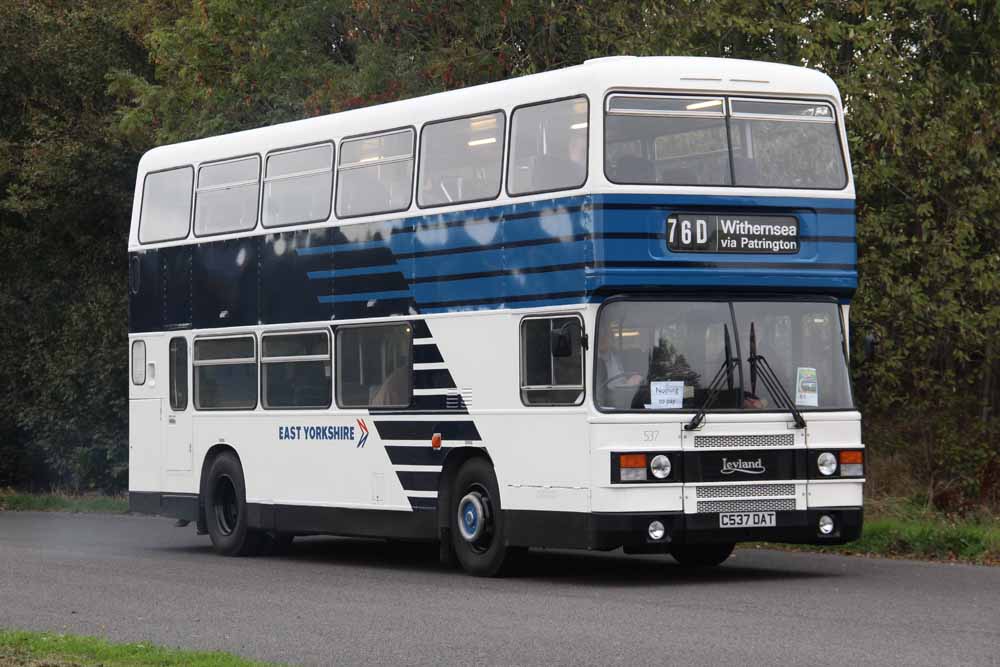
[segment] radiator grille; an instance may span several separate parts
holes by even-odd
[[[748,498],[770,496],[795,496],[795,484],[752,484],[748,485],[697,486],[696,498],[703,499]]]
[[[795,510],[795,498],[781,499],[741,500],[701,501],[697,503],[698,513],[743,512],[776,511]]]
[[[694,448],[732,448],[753,447],[757,448],[768,447],[794,447],[794,434],[789,433],[783,434],[733,435],[694,435]]]

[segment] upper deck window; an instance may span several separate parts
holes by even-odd
[[[262,225],[268,227],[322,221],[329,217],[332,199],[333,179],[333,145],[329,143],[273,153],[267,156],[265,171]]]
[[[578,188],[586,181],[587,173],[589,104],[585,96],[522,107],[515,110],[512,116],[511,153],[508,168],[508,192],[512,195],[519,195]]]
[[[733,164],[736,184],[744,186],[831,189],[842,189],[846,184],[846,172],[840,149],[838,132],[833,108],[826,103],[736,99],[730,99],[731,114],[730,129],[733,140]]]
[[[608,97],[605,127],[606,136],[605,173],[612,182],[624,184],[766,187],[780,188],[842,189],[846,184],[846,173],[833,106],[823,102],[686,96],[616,95]]]
[[[410,129],[342,141],[341,147],[336,204],[337,216],[341,218],[406,210],[410,206],[412,195],[415,133]]]
[[[732,185],[727,139],[724,101],[720,98],[698,98],[616,96],[609,99],[606,127],[606,172],[610,180],[617,183],[718,186]]]
[[[192,167],[182,167],[147,174],[144,180],[140,217],[139,237],[140,243],[149,243],[186,238],[189,230],[194,171]]]
[[[496,198],[500,192],[505,124],[505,118],[501,112],[426,124],[422,132],[420,152],[420,171],[418,205],[422,207],[455,204]]]
[[[200,236],[249,230],[254,228],[257,220],[260,173],[260,156],[253,156],[205,165],[199,169],[195,205],[195,233]]]

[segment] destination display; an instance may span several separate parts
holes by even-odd
[[[690,213],[677,212],[668,215],[666,221],[667,242],[669,250],[676,252],[744,253],[795,254],[799,252],[799,220],[794,216]]]

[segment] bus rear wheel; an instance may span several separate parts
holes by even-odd
[[[685,567],[712,567],[720,565],[731,555],[735,547],[734,543],[719,544],[677,545],[671,547],[670,552],[674,559],[681,565]]]
[[[245,480],[240,462],[236,456],[228,452],[220,455],[212,461],[207,477],[205,515],[208,530],[215,552],[227,556],[249,556],[258,553],[262,543],[262,534],[248,527]]]
[[[499,492],[495,474],[491,464],[483,458],[473,458],[464,463],[456,475],[450,511],[451,535],[455,556],[465,571],[476,576],[495,576],[500,573],[507,555],[507,550]]]

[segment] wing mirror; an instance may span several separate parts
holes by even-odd
[[[563,358],[573,356],[573,349],[574,329],[579,339],[579,323],[574,321],[564,324],[551,332],[551,353],[554,358]]]

